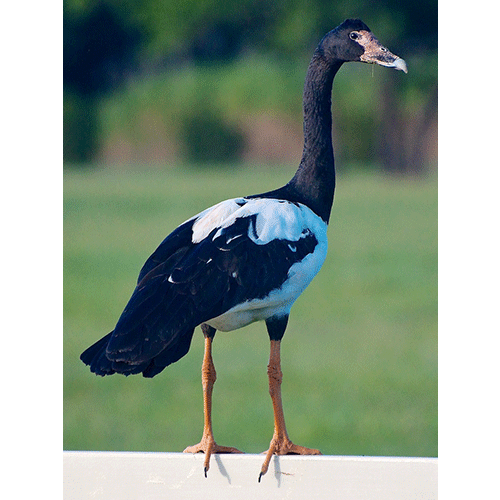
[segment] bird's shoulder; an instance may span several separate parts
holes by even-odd
[[[217,204],[192,218],[192,243],[200,243],[211,235],[213,240],[222,235],[230,233],[234,235],[235,229],[239,228],[243,232],[248,229],[246,236],[255,244],[264,245],[276,239],[292,241],[297,241],[310,233],[321,239],[326,238],[326,223],[306,206],[299,203],[280,199],[261,197],[246,197],[227,200]],[[243,219],[247,223],[242,225]]]

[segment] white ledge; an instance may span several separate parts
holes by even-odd
[[[204,454],[121,452],[99,452],[65,451],[63,455],[64,475],[64,498],[68,500],[92,499],[121,500],[188,499],[199,498],[206,500],[214,498],[249,499],[263,498],[282,499],[306,499],[310,497],[317,499],[368,500],[437,499],[437,472],[438,460],[434,458],[330,456],[274,456],[267,473],[258,484],[258,478],[264,455],[247,454],[237,455],[213,455],[211,461],[211,466],[206,479],[203,472]]]

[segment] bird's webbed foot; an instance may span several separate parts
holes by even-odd
[[[184,451],[184,453],[198,453],[202,452],[205,453],[204,467],[204,471],[205,477],[207,477],[207,473],[210,467],[210,459],[211,455],[217,453],[221,454],[230,453],[244,453],[239,450],[233,447],[222,446],[217,444],[211,436],[206,436],[204,435],[199,443],[195,445],[187,447]]]
[[[269,465],[272,455],[323,455],[319,450],[296,445],[286,436],[279,436],[275,435],[271,441],[270,446],[266,454],[266,458],[262,466],[258,481],[260,482],[262,476],[265,475],[268,470]]]

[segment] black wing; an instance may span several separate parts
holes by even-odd
[[[154,376],[170,364],[178,360],[188,352],[195,326],[222,314],[237,305],[253,299],[264,298],[273,290],[278,288],[286,281],[290,267],[313,251],[317,244],[317,238],[307,230],[298,241],[275,239],[265,244],[256,244],[248,235],[256,233],[256,214],[245,217],[236,218],[232,224],[222,230],[216,228],[199,243],[192,243],[193,219],[185,223],[168,236],[147,261],[140,272],[136,289],[112,332],[82,354],[82,360],[91,366],[91,370],[98,374],[104,375],[116,372],[127,374],[142,372],[144,376]]]
[[[182,325],[182,315],[173,314],[183,297],[177,297],[177,305],[174,300],[176,295],[169,292],[169,288],[165,283],[165,275],[171,272],[192,248],[192,226],[195,220],[189,220],[177,228],[165,239],[148,259],[140,271],[136,287],[114,330],[87,349],[80,357],[83,362],[90,366],[92,372],[101,375],[120,373],[127,375],[145,372],[151,364],[151,359],[169,345],[170,360],[168,364],[176,361],[188,352],[194,328],[186,329],[186,325]],[[172,336],[172,330],[176,330]]]

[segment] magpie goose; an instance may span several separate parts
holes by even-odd
[[[192,217],[167,236],[145,263],[139,275],[136,288],[112,332],[87,349],[80,358],[95,373],[102,376],[120,373],[125,375],[142,373],[143,377],[153,377],[188,353],[195,327],[200,325],[205,338],[205,351],[202,369],[204,404],[204,428],[201,442],[184,451],[205,453],[204,471],[206,477],[212,453],[239,453],[238,449],[216,445],[212,432],[211,415],[212,391],[216,376],[211,354],[212,344],[216,331],[232,331],[256,321],[265,321],[270,340],[269,387],[274,413],[274,433],[258,479],[267,472],[272,454],[321,454],[318,450],[295,445],[288,439],[281,400],[280,345],[293,303],[316,275],[325,259],[327,251],[327,226],[334,197],[335,175],[331,130],[331,93],[334,76],[344,62],[355,61],[371,63],[406,71],[406,63],[382,46],[363,22],[355,19],[348,19],[321,39],[308,67],[303,97],[304,119],[304,141],[303,156],[297,171],[289,183],[274,191],[226,200]]]

